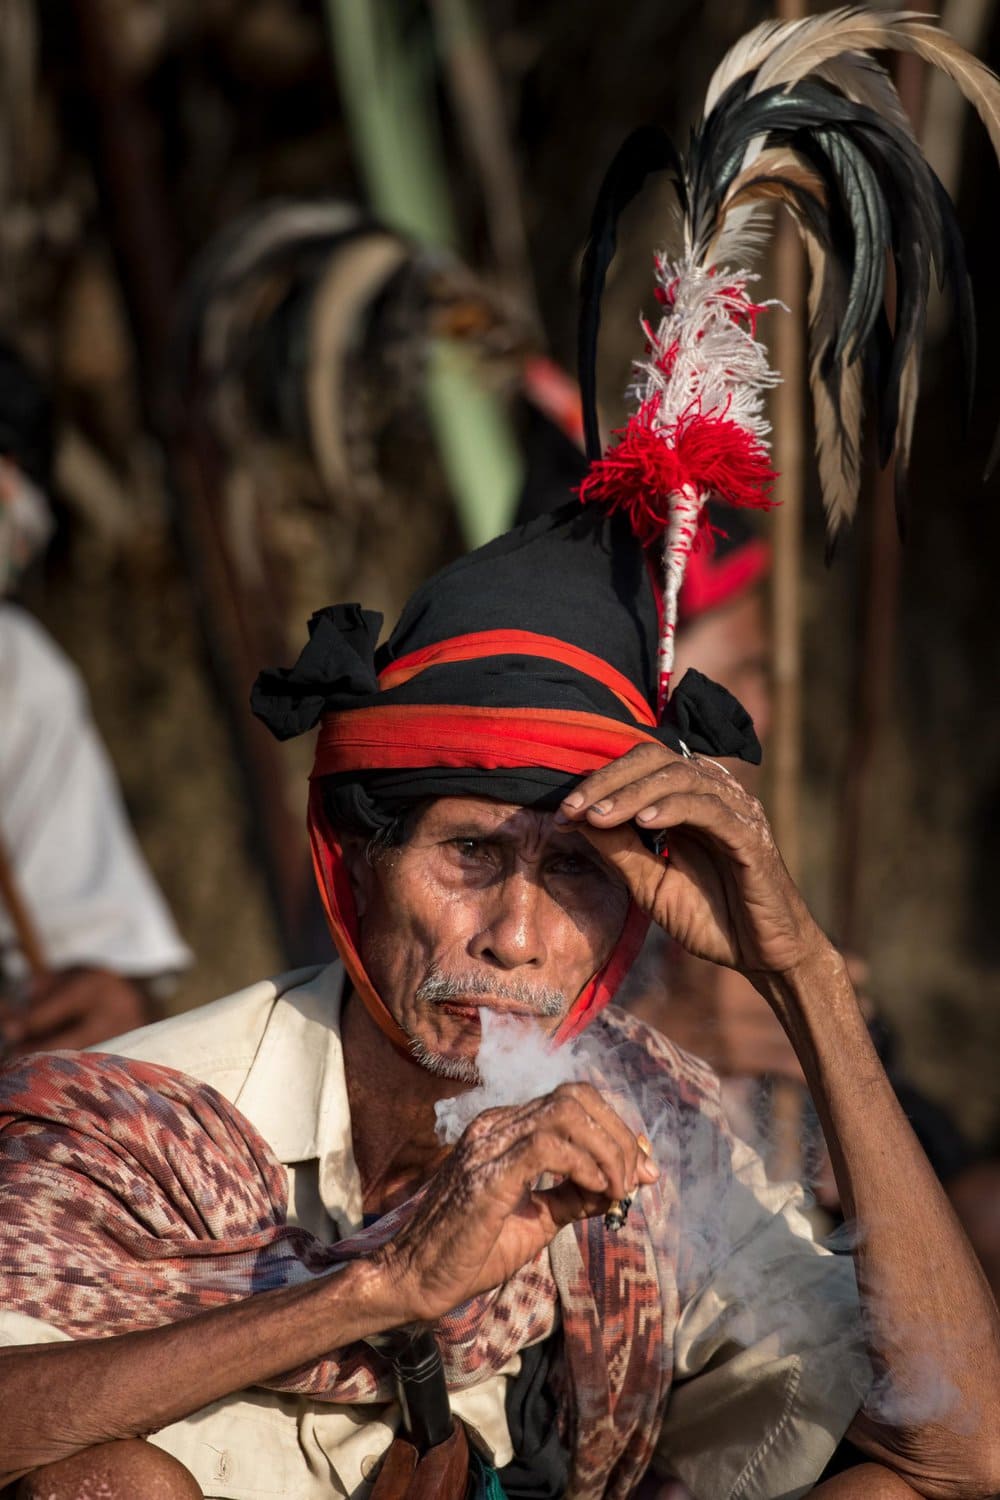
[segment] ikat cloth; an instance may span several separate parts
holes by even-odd
[[[593,1078],[629,1122],[650,1134],[662,1171],[658,1184],[639,1193],[625,1229],[613,1236],[597,1218],[567,1231],[502,1287],[441,1319],[437,1332],[456,1411],[466,1397],[503,1462],[502,1412],[482,1398],[518,1368],[518,1352],[563,1327],[557,1389],[572,1460],[571,1494],[585,1500],[629,1496],[651,1464],[684,1478],[697,1496],[797,1495],[814,1479],[867,1388],[851,1268],[812,1245],[791,1195],[773,1212],[754,1159],[728,1135],[708,1070],[634,1019],[610,1007],[591,1027],[584,1060]],[[266,1024],[237,1089],[225,1065],[240,1073],[238,1044],[227,1051],[224,1026],[202,1027],[208,1050],[198,1079],[178,1070],[200,1028],[197,1013],[124,1038],[119,1053],[51,1054],[10,1064],[0,1082],[0,1342],[29,1342],[32,1327],[70,1338],[103,1336],[176,1322],[200,1311],[327,1273],[390,1238],[413,1207],[412,1202],[363,1231],[349,1129],[342,1069],[304,1070],[296,1096],[284,1095],[289,1119],[270,1142],[258,1128],[269,1054],[278,1075],[290,1062],[290,1028]],[[392,1385],[367,1345],[352,1345],[271,1383],[277,1409],[343,1407],[362,1431],[370,1421],[386,1430],[367,1458],[376,1458],[391,1434]],[[363,1495],[373,1466],[336,1464],[337,1493]],[[207,1495],[255,1494],[192,1466]],[[293,1136],[295,1161],[319,1154],[316,1180],[285,1166]],[[304,1481],[267,1492],[312,1495]],[[219,1006],[239,1022],[241,996]],[[191,1463],[183,1442],[170,1450]],[[311,1028],[291,1024],[300,1042]]]

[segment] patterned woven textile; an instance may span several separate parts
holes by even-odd
[[[391,1238],[419,1200],[414,1199],[367,1230],[332,1246],[287,1223],[285,1173],[255,1129],[217,1091],[164,1067],[100,1054],[53,1053],[32,1057],[0,1069],[0,1306],[48,1321],[73,1337],[92,1337],[156,1327],[260,1292],[324,1275]],[[440,1321],[437,1331],[450,1388],[474,1385],[500,1369],[517,1350],[548,1336],[561,1316],[566,1354],[559,1385],[574,1465],[574,1496],[627,1496],[650,1462],[670,1386],[672,1330],[677,1316],[677,1195],[668,1170],[655,1188],[642,1192],[625,1230],[612,1237],[597,1218],[563,1234],[561,1253],[542,1254],[493,1293],[475,1299]],[[593,1028],[597,1054],[608,1058],[613,1073],[640,1084],[656,1082],[658,1098],[672,1109],[704,1111],[705,1093],[680,1075],[674,1050],[622,1014],[610,1010]],[[393,1397],[386,1369],[367,1345],[354,1345],[270,1383],[275,1388],[338,1403],[386,1402]],[[615,1102],[627,1118],[641,1092]]]

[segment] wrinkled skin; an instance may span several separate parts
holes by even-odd
[[[530,995],[561,983],[568,1005],[608,955],[620,931],[629,895],[695,955],[747,971],[794,968],[825,943],[781,863],[758,802],[710,760],[686,760],[659,746],[642,746],[585,780],[556,814],[540,813],[474,798],[440,799],[423,812],[403,849],[370,865],[357,850],[352,862],[362,958],[380,994],[406,1032],[441,1057],[472,1056],[479,1039],[476,1005],[531,1011]],[[633,1134],[586,1084],[525,1105],[492,1111],[443,1163],[429,1124],[432,1099],[455,1092],[455,1083],[419,1074],[411,1061],[388,1057],[384,1041],[355,1002],[344,1024],[354,1139],[367,1210],[375,1213],[426,1179],[429,1166],[439,1166],[420,1211],[384,1253],[386,1268],[425,1318],[457,1293],[458,1285],[484,1290],[545,1246],[562,1222],[598,1212],[651,1175]],[[472,996],[466,1016],[416,1001],[419,986],[431,971],[510,989],[508,995]],[[670,859],[653,854],[640,839],[632,820],[654,829],[684,829],[670,835]],[[534,1192],[533,1185],[545,1169],[565,1180],[553,1199]],[[391,1113],[375,1104],[388,1094],[398,1103]]]
[[[865,1227],[854,1252],[872,1358],[903,1386],[925,1352],[917,1334],[929,1329],[941,1379],[982,1421],[968,1431],[918,1418],[892,1427],[861,1412],[850,1430],[856,1444],[903,1477],[890,1480],[876,1464],[854,1480],[832,1481],[828,1496],[907,1495],[908,1487],[931,1500],[981,1500],[1000,1489],[1000,1435],[994,1414],[1000,1371],[998,1316],[982,1277],[878,1065],[841,958],[827,944],[787,875],[758,803],[720,767],[645,745],[587,778],[557,814],[531,815],[481,802],[487,830],[464,828],[433,840],[422,822],[410,847],[371,868],[359,852],[352,863],[363,957],[393,1012],[410,1033],[455,1060],[470,1056],[477,1004],[461,1003],[450,1013],[416,997],[434,968],[467,984],[489,979],[488,1004],[548,1010],[553,988],[569,1003],[614,944],[629,894],[689,952],[748,974],[794,1041],[827,1134],[846,1212]],[[456,1087],[390,1044],[354,998],[344,1013],[343,1042],[355,1148],[367,1208],[377,1210],[404,1188],[427,1184],[420,1205],[387,1248],[330,1276],[139,1334],[0,1352],[0,1484],[118,1437],[136,1436],[355,1340],[415,1320],[432,1319],[500,1281],[545,1246],[562,1225],[603,1211],[610,1199],[656,1177],[635,1136],[588,1085],[570,1085],[529,1104],[493,1111],[473,1124],[447,1159],[433,1135],[433,1101]],[[668,861],[649,852],[632,822],[667,834]],[[922,1231],[916,1238],[898,1233],[917,1216]],[[557,1180],[549,1192],[535,1186],[546,1172]],[[402,933],[398,955],[388,939]]]

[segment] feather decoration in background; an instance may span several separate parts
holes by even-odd
[[[683,157],[655,127],[633,132],[611,163],[598,195],[582,272],[579,358],[590,470],[579,490],[582,499],[625,511],[644,542],[663,541],[664,576],[660,674],[661,711],[670,689],[677,597],[686,562],[706,522],[705,501],[712,496],[736,505],[768,507],[772,481],[763,401],[778,379],[755,332],[765,305],[753,301],[751,265],[762,244],[762,218],[778,203],[790,211],[805,244],[809,268],[809,380],[814,407],[819,473],[830,542],[855,513],[859,488],[863,383],[873,392],[880,461],[895,453],[900,484],[905,481],[919,387],[918,375],[932,270],[954,296],[968,413],[975,359],[975,323],[964,250],[951,201],[921,152],[889,75],[871,54],[894,50],[914,53],[952,78],[978,112],[1000,157],[1000,79],[919,13],[847,7],[792,22],[766,22],[747,34],[723,58],[708,87],[703,116]],[[657,326],[642,322],[647,347],[630,390],[637,404],[614,446],[601,455],[595,403],[595,370],[601,291],[615,248],[617,220],[650,172],[667,170],[682,214],[683,242],[678,259],[656,256],[656,296],[663,310]]]
[[[194,387],[211,428],[229,457],[237,458],[253,440],[275,440],[307,455],[327,497],[336,502],[376,493],[380,482],[373,457],[373,441],[405,403],[420,399],[429,347],[438,338],[467,347],[484,379],[512,383],[520,378],[522,361],[535,348],[527,320],[448,251],[426,246],[380,223],[353,204],[337,201],[281,199],[256,207],[223,230],[202,253],[184,290],[174,349],[174,383],[178,393]]]

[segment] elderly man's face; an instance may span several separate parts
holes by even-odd
[[[579,832],[555,824],[553,815],[477,797],[447,797],[432,802],[419,817],[405,844],[368,863],[358,855],[351,864],[359,917],[361,956],[374,986],[411,1041],[415,1055],[431,1071],[459,1081],[476,1081],[474,1060],[480,1041],[482,1008],[535,1015],[546,1030],[553,1031],[583,987],[608,957],[622,929],[628,903],[627,889]]]

